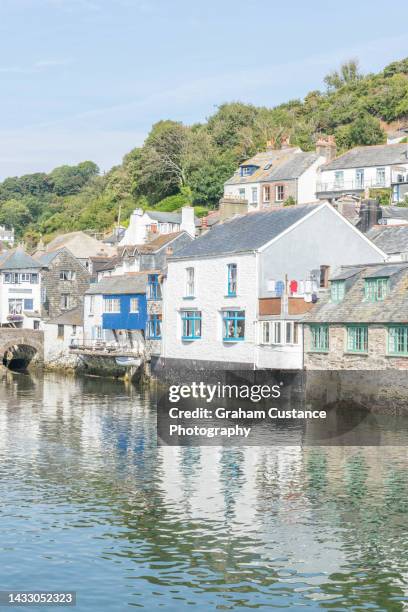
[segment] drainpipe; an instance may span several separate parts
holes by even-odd
[[[254,370],[258,369],[259,361],[259,348],[258,344],[259,326],[259,253],[256,251],[254,251],[255,257],[255,265],[256,271],[255,280],[256,312],[254,324],[254,357],[253,359],[254,363],[253,368]]]

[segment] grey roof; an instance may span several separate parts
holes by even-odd
[[[61,249],[56,251],[47,253],[48,252],[39,252],[35,253],[35,259],[39,262],[46,266],[47,266],[58,256],[61,251]]]
[[[373,271],[368,271],[364,273],[364,278],[390,277],[398,273],[401,269],[406,268],[406,264],[396,264],[392,265],[387,265],[381,266]]]
[[[361,266],[357,268],[343,268],[339,273],[329,279],[332,281],[343,280],[346,280],[354,276],[358,273],[361,272]]]
[[[375,166],[391,165],[404,163],[408,163],[408,145],[399,143],[397,144],[364,146],[356,147],[347,152],[321,167],[321,170],[336,170],[346,168],[355,168]]]
[[[381,209],[383,218],[387,219],[391,218],[404,220],[408,221],[408,207],[400,206],[382,206]]]
[[[317,153],[307,153],[303,152],[296,154],[290,159],[280,165],[269,173],[264,180],[267,181],[288,180],[300,177],[319,157]]]
[[[373,242],[381,249],[387,253],[399,253],[408,252],[408,224],[406,225],[387,225],[375,226],[368,231],[366,235]]]
[[[79,326],[83,324],[83,309],[82,305],[81,305],[67,311],[63,313],[54,319],[46,322],[52,324],[73,325],[77,325]]]
[[[182,212],[163,212],[157,211],[147,210],[145,211],[152,219],[162,223],[172,223],[181,224],[182,220]],[[199,225],[199,220],[195,215],[194,219],[195,221],[195,225]]]
[[[125,294],[141,294],[146,292],[147,277],[147,273],[130,273],[123,275],[115,275],[102,278],[98,283],[92,283],[86,293],[86,294],[97,295],[102,294],[106,295]]]
[[[331,302],[329,293],[319,299],[311,311],[304,316],[305,323],[338,323],[342,324],[353,323],[408,323],[408,293],[406,289],[408,278],[408,264],[397,266],[391,266],[387,264],[380,264],[375,266],[362,266],[360,273],[353,276],[350,280],[343,299],[340,303]],[[364,289],[365,285],[365,279],[372,275],[379,277],[387,276],[391,267],[398,268],[389,279],[389,291],[384,300],[376,302],[366,301]]]
[[[43,267],[43,265],[25,252],[21,247],[16,247],[18,248],[5,252],[0,258],[0,270],[25,269],[39,269]]]
[[[253,212],[243,216],[235,217],[228,221],[217,225],[210,231],[197,238],[170,259],[202,257],[232,253],[253,251],[258,249],[319,207],[323,205],[320,204],[301,206],[294,206],[273,210],[257,212]]]

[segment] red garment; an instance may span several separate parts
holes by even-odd
[[[290,293],[292,294],[297,293],[298,287],[298,282],[295,280],[291,280],[290,283]]]

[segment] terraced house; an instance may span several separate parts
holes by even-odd
[[[408,369],[408,263],[360,266],[344,266],[330,281],[330,292],[317,303],[311,312],[306,315],[305,333],[305,368],[311,370],[315,369],[326,370],[365,370]]]

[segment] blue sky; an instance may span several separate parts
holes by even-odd
[[[142,143],[152,123],[160,119],[170,118],[190,123],[205,120],[222,102],[237,100],[269,106],[303,95],[312,89],[322,88],[323,75],[349,57],[358,57],[365,72],[378,70],[388,63],[407,55],[406,2],[395,0],[391,5],[375,0],[330,2],[317,0],[284,2],[268,0],[28,0],[0,0],[0,178],[43,170],[47,171],[58,165],[92,159],[105,171],[118,162],[129,149]]]

